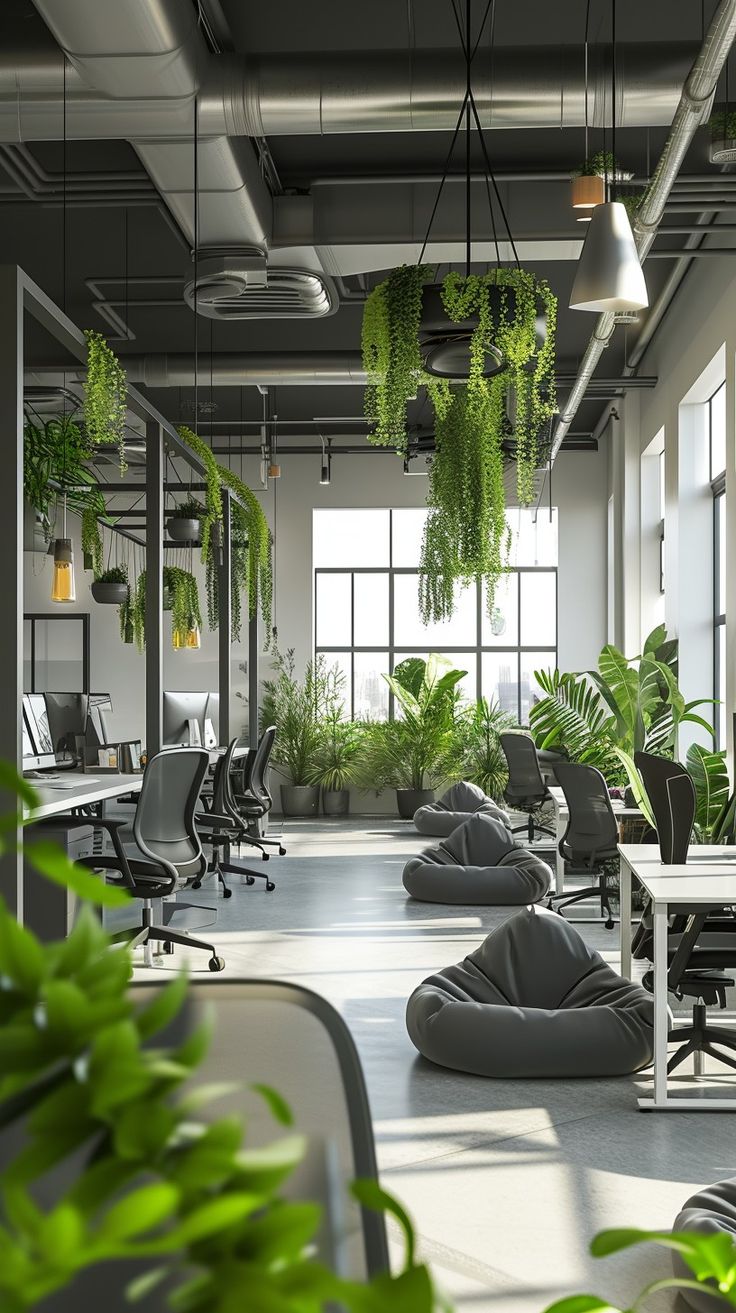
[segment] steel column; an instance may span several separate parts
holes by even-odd
[[[248,630],[248,705],[249,747],[254,749],[257,745],[259,733],[259,677],[258,662],[259,652],[258,629],[258,616],[257,612],[249,619]]]
[[[23,441],[24,285],[20,268],[3,265],[0,269],[0,431],[3,435],[3,468],[5,492],[3,508],[3,540],[6,548],[2,595],[4,618],[0,643],[0,681],[4,693],[0,701],[0,759],[20,768],[22,760],[23,610]],[[23,853],[9,851],[0,856],[0,889],[10,909],[20,922],[23,918]],[[14,812],[18,805],[15,796],[8,797],[3,789],[3,811]]]
[[[223,489],[222,496],[223,518],[220,537],[220,548],[218,590],[218,635],[219,669],[219,742],[226,746],[230,739],[231,660],[232,608],[231,591],[232,555],[231,498],[228,489]]]
[[[160,750],[162,742],[163,628],[163,568],[164,502],[163,485],[165,461],[163,432],[160,423],[150,419],[146,424],[146,746],[149,759]]]

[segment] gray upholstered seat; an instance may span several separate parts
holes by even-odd
[[[691,1231],[711,1234],[721,1232],[728,1233],[736,1243],[736,1178],[729,1178],[705,1187],[687,1200],[673,1224],[673,1232]],[[685,1302],[698,1313],[717,1313],[725,1307],[723,1300],[707,1293],[705,1288],[701,1291],[685,1288],[680,1293]],[[676,1277],[692,1278],[692,1272],[685,1265],[677,1252],[673,1250],[673,1266]]]
[[[485,794],[479,786],[468,782],[461,782],[454,785],[436,802],[419,808],[414,815],[414,824],[419,833],[439,837],[449,835],[470,816],[480,811],[507,823],[509,819],[507,813]]]
[[[634,1072],[651,1062],[653,1049],[653,998],[640,986],[618,976],[569,924],[557,915],[535,907],[518,912],[493,931],[476,952],[426,979],[410,996],[406,1017],[409,1036],[420,1053],[437,1065],[495,1078],[616,1076]]]
[[[507,826],[487,813],[479,811],[459,826],[445,840],[407,861],[403,874],[404,887],[411,896],[419,900],[451,904],[524,905],[542,900],[548,892],[552,877],[551,869],[529,850],[517,847]]]

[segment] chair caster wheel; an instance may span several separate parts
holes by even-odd
[[[192,885],[193,890],[199,890],[201,887],[201,880],[195,880]]]
[[[614,921],[609,918],[605,923],[605,928],[608,930],[614,930]]]
[[[245,881],[246,885],[250,885],[252,886],[255,882],[255,877],[246,874]]]
[[[232,897],[232,889],[224,886],[223,891],[223,897],[227,899]]]
[[[174,953],[174,945],[172,942],[164,941],[163,946],[163,952],[170,955]]]
[[[280,856],[284,856],[286,855],[286,851],[285,847],[281,846],[280,846],[278,850],[278,852]]]
[[[272,892],[275,888],[275,883],[269,880],[266,883],[265,887],[267,892]]]
[[[265,863],[266,862],[270,859],[270,854],[264,851],[262,854],[262,859]]]
[[[223,958],[214,955],[209,961],[209,969],[213,972],[220,972],[224,970],[225,962]]]

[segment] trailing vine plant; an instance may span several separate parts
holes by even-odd
[[[196,579],[192,573],[177,566],[163,566],[163,587],[171,593],[172,632],[186,633],[193,628],[202,626],[198,587]],[[132,591],[129,601],[120,608],[121,635],[125,641],[125,626],[132,624],[133,636],[140,652],[145,648],[146,596],[146,571],[142,570],[138,577],[134,593]]]
[[[87,346],[87,375],[84,385],[84,421],[90,449],[108,442],[118,447],[120,476],[124,476],[128,468],[125,456],[125,431],[127,408],[127,386],[125,373],[117,357],[102,334],[94,330],[84,330]]]
[[[519,268],[494,268],[483,274],[448,273],[442,283],[442,303],[450,323],[476,320],[469,344],[470,368],[467,380],[452,382],[429,375],[423,368],[420,345],[422,289],[434,274],[431,266],[405,266],[392,272],[369,296],[364,313],[362,339],[364,367],[367,373],[366,414],[375,426],[368,439],[376,445],[394,445],[403,456],[407,451],[407,405],[421,386],[427,389],[434,411],[436,449],[430,474],[427,520],[420,564],[420,608],[425,622],[450,618],[453,610],[454,586],[475,578],[485,579],[489,609],[493,604],[496,583],[504,568],[508,532],[505,519],[504,438],[514,433],[518,502],[527,506],[533,499],[541,433],[555,411],[554,363],[557,300],[546,282]],[[489,347],[497,347],[503,356],[502,370],[488,379],[483,375]],[[546,338],[538,345],[536,327],[541,303],[546,317]],[[513,399],[513,428],[506,416]]]
[[[24,499],[40,515],[46,531],[50,531],[51,505],[62,494],[66,496],[68,511],[80,517],[82,548],[96,574],[102,569],[103,549],[99,520],[107,517],[104,497],[95,479],[84,463],[89,455],[88,439],[80,426],[68,414],[37,423],[27,416],[24,425]]]

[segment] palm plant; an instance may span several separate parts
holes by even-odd
[[[502,710],[498,703],[481,698],[460,715],[457,725],[458,763],[463,778],[480,786],[489,797],[498,800],[502,797],[508,778],[508,769],[499,736],[502,731],[515,727],[516,722],[512,715]]]
[[[338,792],[347,788],[356,781],[358,774],[358,766],[362,743],[361,726],[355,723],[341,720],[339,712],[336,708],[329,715],[323,729],[323,736],[318,751],[317,760],[309,783],[320,785],[328,792]]]
[[[457,685],[467,672],[452,668],[446,658],[431,653],[426,661],[420,657],[409,658],[397,666],[392,675],[384,675],[398,706],[400,716],[392,721],[370,723],[366,728],[365,746],[361,759],[361,777],[368,787],[420,790],[431,788],[445,779],[458,776],[456,727]]]
[[[687,722],[697,724],[712,736],[713,728],[694,710],[710,699],[685,702],[677,681],[677,640],[668,640],[665,625],[659,625],[647,638],[641,655],[629,659],[611,644],[603,647],[596,671],[578,673],[536,672],[537,681],[546,695],[530,711],[530,727],[538,748],[563,747],[570,759],[596,765],[611,783],[618,783],[634,773],[633,758],[636,751],[646,751],[665,757],[673,756],[679,726]]]
[[[273,663],[276,673],[275,679],[265,681],[261,715],[261,728],[274,724],[277,731],[274,752],[275,761],[289,772],[293,785],[310,785],[318,768],[325,740],[325,727],[341,715],[344,675],[337,666],[328,667],[325,657],[321,654],[307,663],[303,681],[298,680],[295,674],[294,649],[289,649],[285,655],[277,653]]]

